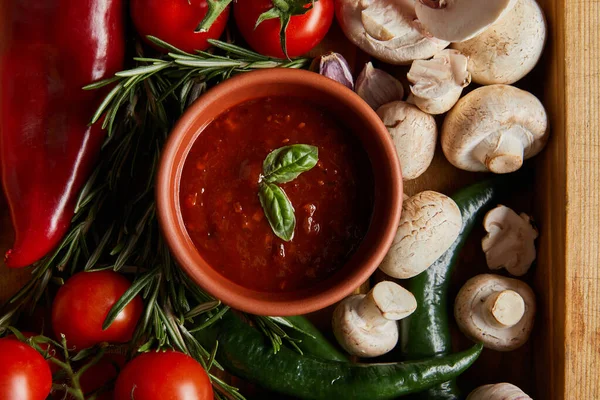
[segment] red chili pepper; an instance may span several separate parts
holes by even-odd
[[[8,267],[23,267],[38,261],[57,246],[69,227],[78,193],[93,168],[105,136],[99,125],[89,126],[89,121],[102,100],[103,92],[81,90],[87,84],[110,76],[124,68],[124,5],[122,0],[11,0],[0,3],[0,162],[2,183],[7,198],[16,235],[14,246],[4,257]]]

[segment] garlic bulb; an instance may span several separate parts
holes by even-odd
[[[377,69],[369,61],[365,66],[357,80],[355,90],[357,94],[375,110],[385,104],[395,101],[402,100],[404,93],[404,89],[401,83],[395,78],[383,70]]]
[[[331,52],[331,53],[321,56],[315,61],[319,63],[319,67],[318,70],[320,74],[338,82],[351,89],[354,89],[354,84],[353,77],[348,64],[344,57],[338,53]]]

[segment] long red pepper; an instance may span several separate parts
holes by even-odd
[[[15,233],[15,242],[4,258],[8,267],[20,267],[32,264],[55,248],[66,232],[72,219],[77,194],[92,170],[105,136],[98,125],[88,126],[89,121],[102,99],[103,93],[82,90],[83,86],[97,80],[111,76],[124,67],[124,5],[122,0],[0,0],[0,162],[2,183],[9,206]]]

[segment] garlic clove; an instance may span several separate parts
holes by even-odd
[[[384,71],[373,67],[372,63],[368,62],[357,79],[355,90],[357,94],[375,110],[385,104],[395,101],[402,100],[404,93],[404,89],[400,81]]]
[[[344,57],[340,53],[331,52],[320,57],[315,60],[319,66],[318,70],[320,74],[329,78],[351,89],[354,89],[354,80],[348,64]]]

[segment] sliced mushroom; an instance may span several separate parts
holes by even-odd
[[[535,96],[523,90],[507,85],[492,85],[476,89],[460,99],[447,115],[443,124],[441,136],[442,149],[448,161],[458,168],[470,171],[490,171],[496,173],[507,173],[516,171],[522,166],[523,160],[532,157],[540,152],[546,144],[548,136],[548,117],[542,104]]]
[[[504,268],[512,275],[519,276],[526,274],[536,257],[536,250],[534,242],[538,235],[538,231],[532,226],[531,219],[527,214],[523,213],[519,215],[511,209],[500,204],[499,206],[488,212],[485,217],[483,223],[485,229],[488,233],[482,240],[482,248],[485,253],[488,267],[493,270]]]
[[[395,101],[402,100],[404,95],[404,89],[401,82],[386,72],[380,69],[374,68],[371,62],[365,65],[357,80],[355,90],[357,94],[375,110],[385,104]]]
[[[455,318],[460,329],[467,337],[477,342],[483,342],[484,347],[500,351],[509,351],[517,349],[527,341],[533,327],[535,312],[535,297],[530,287],[525,283],[515,279],[489,274],[483,274],[470,279],[460,290],[455,301]]]
[[[383,105],[376,112],[387,128],[391,135],[395,145],[402,169],[403,180],[409,180],[414,179],[423,174],[427,169],[431,163],[434,156],[437,137],[437,128],[435,120],[432,116],[422,111],[415,106],[401,101],[397,101]]]
[[[431,60],[417,60],[413,61],[411,68],[407,75],[408,80],[412,83],[410,88],[412,93],[411,102],[425,112],[431,114],[441,114],[446,112],[454,106],[460,97],[463,88],[470,84],[471,76],[467,69],[468,59],[458,51],[447,49],[437,53]]]
[[[391,351],[398,342],[398,327],[396,321],[405,318],[414,312],[417,307],[416,299],[410,292],[393,282],[383,281],[374,286],[372,290],[366,295],[355,295],[348,297],[338,304],[333,314],[332,323],[334,335],[342,347],[350,354],[362,357],[375,357]]]
[[[504,84],[511,84],[522,78],[531,71],[540,59],[547,35],[546,22],[541,8],[535,0],[518,0],[515,7],[481,34],[469,40],[459,43],[453,43],[452,47],[469,57],[468,66],[474,82],[486,85],[499,83]]]
[[[484,385],[477,388],[469,394],[466,400],[533,400],[518,387],[509,383],[499,383],[495,384]]]
[[[432,191],[424,191],[410,198],[403,203],[403,208],[399,225],[395,238],[389,251],[379,267],[383,272],[392,277],[402,279],[407,279],[415,276],[426,270],[430,266],[447,250],[457,238],[462,226],[462,218],[460,210],[452,199],[440,193]]]
[[[350,41],[367,53],[383,61],[393,64],[407,64],[416,59],[426,59],[448,46],[449,42],[440,40],[427,33],[416,19],[414,0],[336,0],[336,7],[337,18],[343,31]]]
[[[416,0],[416,15],[426,29],[435,37],[452,42],[461,42],[474,37],[482,32],[514,7],[516,0],[488,0],[484,1],[476,0]]]

